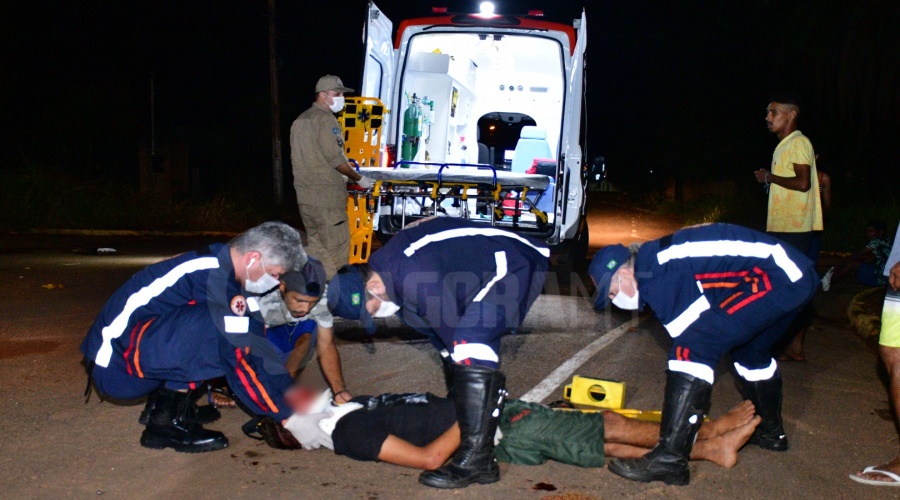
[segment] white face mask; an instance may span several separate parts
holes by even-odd
[[[636,284],[633,279],[632,281],[635,291],[634,296],[629,296],[621,290],[621,277],[617,275],[619,280],[619,291],[612,300],[612,304],[623,310],[637,310],[639,307],[639,295]]]
[[[256,280],[252,280],[249,278],[250,274],[250,269],[256,261],[254,257],[246,267],[246,277],[244,284],[244,289],[250,293],[261,294],[266,292],[279,285],[280,281],[270,275],[266,272],[264,262],[260,261],[263,272],[262,276]]]
[[[392,302],[388,301],[381,301],[381,304],[379,308],[373,315],[373,317],[382,318],[391,316],[401,309],[398,305]]]
[[[332,112],[336,113],[342,110],[345,104],[345,100],[343,96],[332,96],[333,102],[329,107]]]

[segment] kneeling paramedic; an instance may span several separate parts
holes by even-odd
[[[435,470],[422,472],[420,483],[439,488],[461,488],[473,483],[491,483],[499,480],[499,470],[493,450],[493,438],[505,393],[505,376],[499,369],[500,338],[503,334],[518,327],[542,290],[548,265],[549,250],[544,246],[511,232],[466,220],[453,218],[426,219],[399,232],[383,247],[372,254],[368,264],[343,267],[329,284],[328,301],[335,315],[350,319],[360,319],[370,332],[374,332],[373,318],[396,314],[407,324],[429,337],[433,345],[441,350],[449,394],[457,413],[461,435],[461,445],[446,464]]]
[[[642,482],[663,481],[667,484],[684,485],[689,483],[688,458],[699,426],[710,407],[714,368],[722,356],[730,353],[742,388],[762,420],[749,442],[773,451],[785,451],[788,447],[781,416],[782,381],[777,364],[771,353],[772,345],[782,337],[795,316],[812,298],[819,282],[813,262],[790,246],[768,235],[735,225],[712,224],[683,229],[663,238],[645,243],[634,254],[622,245],[607,246],[595,254],[588,272],[598,288],[595,309],[602,310],[610,303],[622,309],[633,310],[649,305],[673,339],[669,357],[660,438],[653,450],[641,458],[611,461],[609,469],[620,476]]]
[[[288,225],[278,222],[267,222],[246,231],[227,244],[213,244],[199,251],[188,252],[152,265],[137,273],[115,292],[105,305],[81,345],[89,375],[100,396],[124,400],[149,397],[140,421],[146,425],[140,440],[142,446],[158,449],[170,447],[180,452],[203,452],[225,448],[229,442],[222,433],[202,428],[202,424],[212,420],[201,415],[189,391],[204,381],[224,376],[239,399],[251,412],[285,419],[292,414],[282,397],[292,380],[273,345],[264,336],[264,326],[254,294],[264,293],[278,285],[278,276],[286,271],[301,268],[307,261],[299,233]]]

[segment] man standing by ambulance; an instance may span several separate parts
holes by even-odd
[[[290,136],[291,158],[295,188],[300,214],[308,239],[307,252],[321,261],[330,280],[338,268],[348,263],[349,255],[349,230],[346,210],[347,202],[346,183],[349,179],[366,189],[372,187],[373,181],[357,173],[346,156],[341,128],[334,115],[344,108],[344,93],[354,91],[344,86],[340,78],[333,75],[327,75],[320,78],[315,87],[316,99],[310,108],[301,114],[293,123]]]

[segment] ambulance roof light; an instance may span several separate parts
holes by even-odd
[[[527,15],[529,16],[542,17],[544,16],[543,10],[529,10]]]
[[[432,7],[431,9],[433,14],[446,14],[448,10],[447,7]]]
[[[495,10],[495,6],[492,2],[486,1],[480,3],[479,8],[479,13],[482,15],[490,15],[494,14]]]

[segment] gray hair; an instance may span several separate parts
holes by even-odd
[[[303,246],[299,232],[292,227],[282,222],[270,221],[265,222],[246,231],[231,240],[230,245],[242,254],[253,251],[260,252],[267,265],[281,266],[288,271],[301,269],[307,262],[308,258]]]

